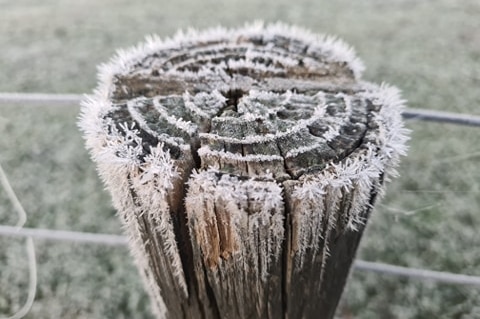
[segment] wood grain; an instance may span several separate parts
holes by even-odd
[[[100,173],[110,191],[130,239],[131,249],[151,297],[158,318],[333,318],[363,231],[376,198],[404,152],[406,139],[400,115],[403,104],[396,89],[385,85],[380,86],[360,81],[362,65],[348,46],[332,38],[315,36],[301,29],[277,25],[267,26],[255,25],[235,30],[216,29],[200,33],[181,34],[169,42],[152,38],[143,46],[119,55],[102,69],[97,94],[84,103],[81,125]]]

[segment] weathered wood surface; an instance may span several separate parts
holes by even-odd
[[[155,313],[160,318],[332,318],[343,289],[363,231],[376,198],[404,150],[405,134],[400,117],[402,103],[395,88],[370,84],[360,80],[362,65],[349,48],[340,41],[309,34],[305,31],[278,25],[265,27],[258,25],[236,30],[212,30],[202,33],[181,34],[172,40],[149,39],[145,45],[119,55],[102,68],[100,85],[95,95],[83,105],[81,125],[101,175],[111,192],[116,207],[130,237],[130,246],[151,298]]]

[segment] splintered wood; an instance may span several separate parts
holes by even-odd
[[[406,131],[399,115],[404,104],[395,88],[361,81],[362,64],[347,45],[333,38],[313,35],[304,30],[277,24],[268,26],[258,24],[235,30],[214,29],[203,32],[180,33],[172,39],[162,40],[152,37],[138,47],[120,53],[109,63],[101,67],[99,88],[83,104],[80,125],[100,174],[112,195],[114,204],[129,236],[130,247],[151,298],[155,314],[161,318],[333,318],[362,234],[375,200],[382,191],[384,182],[393,175],[400,156],[405,154]]]

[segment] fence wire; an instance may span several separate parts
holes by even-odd
[[[126,237],[121,235],[79,232],[60,230],[29,228],[22,227],[26,219],[26,215],[21,205],[10,186],[7,179],[0,165],[0,172],[2,184],[19,215],[19,223],[16,227],[0,225],[0,236],[19,237],[27,238],[27,242],[32,244],[27,246],[29,257],[31,281],[30,282],[29,297],[24,307],[10,318],[21,318],[28,313],[35,297],[36,277],[36,266],[33,239],[46,240],[115,246],[125,246],[128,242]],[[365,271],[388,275],[405,277],[410,279],[425,280],[451,284],[480,287],[480,276],[476,276],[397,266],[378,262],[372,262],[361,260],[355,260],[353,266],[356,271]],[[83,95],[71,94],[25,93],[0,93],[0,105],[46,106],[45,105],[62,107],[76,105],[83,99]],[[480,127],[480,116],[422,109],[406,108],[402,114],[405,119],[427,121],[469,126]]]
[[[95,244],[113,246],[124,246],[128,243],[126,236],[107,234],[91,233],[70,231],[32,228],[23,228],[19,229],[16,227],[0,225],[0,235],[14,237],[30,237],[36,239],[78,243]],[[429,270],[405,267],[376,262],[372,262],[360,260],[354,261],[354,269],[361,271],[366,271],[389,275],[399,276],[422,280],[427,280],[445,283],[461,285],[468,285],[480,287],[480,276],[474,276]]]
[[[35,248],[33,240],[30,236],[27,236],[26,241],[26,246],[28,258],[29,274],[30,276],[27,299],[21,308],[17,312],[10,316],[2,319],[20,319],[29,313],[35,299],[37,287],[37,262],[35,252]],[[13,228],[18,231],[22,229],[27,220],[27,215],[24,209],[10,184],[1,164],[0,166],[0,183],[6,192],[16,211],[19,218],[17,225]]]
[[[14,237],[30,237],[36,239],[40,239],[58,241],[74,242],[79,243],[96,244],[112,246],[123,246],[127,244],[127,238],[121,235],[105,234],[81,232],[58,230],[34,228],[19,228],[11,226],[0,225],[0,235]]]
[[[40,106],[50,105],[53,106],[67,106],[78,105],[84,96],[76,94],[61,94],[39,93],[0,93],[0,105],[6,105],[19,104],[23,105]],[[430,121],[434,122],[455,124],[460,125],[480,127],[480,115],[460,114],[449,112],[412,108],[406,108],[403,113],[404,119],[415,120]]]

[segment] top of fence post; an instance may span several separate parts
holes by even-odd
[[[256,24],[233,30],[217,28],[202,32],[190,31],[164,41],[154,37],[148,39],[144,45],[122,52],[102,68],[97,92],[84,102],[80,124],[100,173],[111,193],[128,235],[131,250],[151,298],[157,317],[180,318],[332,318],[339,300],[361,236],[375,200],[405,151],[406,132],[401,121],[403,102],[395,88],[363,82],[361,78],[362,64],[348,46],[336,38],[314,35],[304,30],[279,24],[267,26]]]

